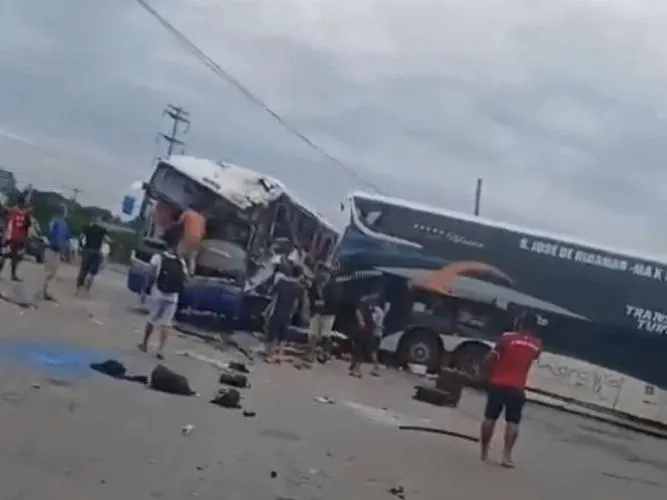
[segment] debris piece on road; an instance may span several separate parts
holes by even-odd
[[[225,372],[223,371],[220,375],[218,380],[220,384],[223,384],[238,388],[245,388],[249,386],[247,376],[241,373],[237,373]]]
[[[122,379],[126,374],[127,370],[123,363],[113,359],[108,359],[101,363],[92,363],[89,365],[91,369],[105,375],[118,379]]]
[[[240,404],[241,396],[239,392],[235,389],[231,388],[223,388],[225,389],[220,389],[216,395],[210,402],[218,406],[226,408],[240,408]]]
[[[400,499],[404,499],[405,497],[405,491],[403,486],[395,486],[390,488],[389,488],[388,492],[392,495]]]
[[[173,371],[161,364],[158,364],[151,373],[149,384],[152,389],[170,394],[179,395],[192,396],[196,394],[191,388],[188,379],[184,376]]]
[[[32,388],[35,389],[39,389],[41,388],[41,384],[37,382],[33,382],[31,385]]]
[[[246,417],[254,417],[256,416],[256,412],[251,410],[243,410],[243,416]]]
[[[325,404],[335,404],[335,401],[332,399],[326,396],[318,396],[313,399],[317,402]]]
[[[196,468],[197,471],[201,471],[205,470],[205,467],[201,465],[197,465]]]
[[[456,437],[469,441],[474,442],[478,442],[480,441],[479,437],[441,428],[430,427],[426,426],[400,425],[398,430],[405,430],[418,431],[432,433],[441,434],[449,436]]]
[[[92,318],[90,322],[97,326],[104,326],[104,323],[100,320],[96,318]]]
[[[439,388],[423,385],[415,386],[416,391],[412,399],[438,406],[444,406],[455,407],[458,405],[460,398],[460,394],[452,393],[438,389]]]
[[[270,474],[270,477],[274,479],[278,476],[278,473],[274,470],[272,470]]]
[[[250,373],[250,371],[245,364],[245,363],[238,361],[232,361],[228,363],[229,370],[233,370],[241,373],[248,374]]]
[[[191,424],[187,424],[182,427],[181,432],[184,435],[188,435],[192,433],[195,427]]]

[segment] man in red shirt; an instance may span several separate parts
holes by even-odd
[[[30,228],[31,224],[31,216],[27,208],[25,196],[21,195],[18,200],[16,206],[10,211],[4,237],[4,243],[3,247],[8,248],[11,262],[11,276],[13,281],[20,281],[17,275],[18,266],[21,259]],[[4,265],[4,257],[2,261]]]
[[[525,389],[528,373],[533,363],[539,356],[542,350],[542,342],[537,336],[538,321],[536,314],[524,312],[520,320],[520,330],[504,333],[488,356],[486,362],[490,369],[489,387],[483,422],[481,426],[481,459],[487,461],[489,447],[494,431],[496,422],[503,411],[506,423],[502,466],[513,467],[512,452],[517,439],[525,398]]]

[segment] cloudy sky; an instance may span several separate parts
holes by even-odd
[[[592,238],[598,241],[667,255],[667,34],[667,2],[655,0],[154,0],[154,5],[184,33],[306,135],[388,194],[467,211],[471,210],[476,177],[485,179],[483,211],[487,216]],[[163,149],[155,143],[156,132],[167,125],[160,115],[167,102],[185,106],[194,121],[187,139],[190,153],[247,165],[281,178],[296,193],[336,221],[342,218],[336,207],[347,191],[363,186],[355,176],[325,160],[190,56],[133,0],[0,0],[0,163],[16,170],[20,179],[54,188],[81,187],[83,200],[116,207],[127,184],[150,175],[150,159]]]

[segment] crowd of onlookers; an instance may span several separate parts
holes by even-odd
[[[5,210],[6,214],[1,223],[2,237],[0,248],[0,273],[8,260],[10,264],[11,280],[17,282],[21,281],[18,272],[20,264],[25,255],[29,239],[39,237],[43,241],[44,247],[41,256],[44,266],[44,274],[41,293],[44,300],[54,300],[49,288],[57,273],[61,262],[72,258],[72,238],[66,206],[50,219],[46,231],[40,236],[41,231],[32,214],[29,193],[27,192],[19,195],[15,204]],[[79,261],[79,271],[76,282],[76,292],[89,291],[95,278],[110,250],[107,230],[101,221],[95,221],[83,228],[76,245],[76,257]]]
[[[319,348],[326,352],[330,344],[336,320],[344,306],[349,307],[349,299],[342,296],[342,285],[333,278],[330,267],[325,262],[318,262],[311,276],[300,263],[284,258],[278,263],[270,292],[271,301],[265,313],[265,331],[267,339],[266,362],[280,363],[283,357],[283,351],[288,330],[294,322],[294,314],[306,317],[309,323],[308,339],[303,357],[299,364],[299,368],[311,368]],[[345,334],[349,342],[351,361],[349,370],[351,376],[362,377],[361,365],[367,360],[371,360],[373,364],[372,375],[378,376],[378,353],[384,319],[385,309],[379,302],[380,294],[372,294],[360,298],[354,306],[354,319],[347,324]]]

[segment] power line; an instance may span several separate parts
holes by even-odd
[[[293,135],[313,149],[336,166],[345,170],[364,184],[380,194],[381,189],[376,185],[361,175],[356,168],[337,159],[302,133],[269,107],[266,103],[249,89],[239,80],[217,63],[162,15],[146,0],[135,0],[141,7],[158,21],[182,46],[186,50],[193,55],[218,76],[234,87],[251,102],[262,109]]]

